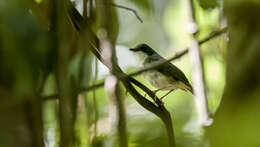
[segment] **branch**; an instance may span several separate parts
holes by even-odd
[[[86,88],[83,88],[78,91],[78,95],[79,94],[93,90],[104,86],[104,81],[98,84],[93,85]],[[53,94],[46,96],[41,96],[41,99],[44,100],[54,100],[58,98],[58,94],[56,93],[54,94]]]
[[[133,12],[137,19],[142,23],[143,23],[143,21],[139,15],[138,15],[137,11],[131,8],[130,8],[120,5],[113,3],[111,3],[112,6],[123,9]]]
[[[172,57],[171,57],[166,61],[161,61],[154,63],[135,72],[131,73],[126,76],[121,76],[120,79],[122,79],[128,77],[136,76],[144,72],[154,69],[167,62],[171,62],[172,61],[180,58],[185,55],[189,52],[188,48],[178,53]],[[209,41],[214,38],[219,36],[227,31],[227,28],[225,28],[215,31],[213,31],[209,36],[204,39],[203,38],[200,42],[199,40],[199,45],[201,45]],[[78,93],[88,92],[89,91],[102,87],[104,85],[104,81],[101,82],[101,83],[90,86],[86,88],[82,88]],[[57,99],[58,95],[59,94],[51,94],[53,95],[43,96],[42,95],[42,100],[52,100]]]
[[[226,32],[227,32],[227,27],[225,27],[219,30],[215,31],[214,31],[209,34],[209,36],[204,39],[203,39],[197,43],[199,43],[199,45],[201,45],[210,40]]]
[[[175,139],[174,134],[172,122],[170,113],[167,110],[158,98],[151,90],[141,83],[131,77],[130,76],[128,81],[124,79],[122,81],[125,87],[135,100],[142,106],[149,111],[153,113],[161,119],[166,127],[166,130],[168,135],[169,147],[176,147]],[[153,103],[148,100],[136,91],[129,81],[132,82],[133,83],[146,92],[150,97],[154,98],[157,105],[157,106]]]

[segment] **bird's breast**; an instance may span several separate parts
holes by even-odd
[[[173,78],[169,77],[166,76],[159,72],[155,70],[150,70],[152,71],[145,72],[144,75],[145,79],[147,79],[151,85],[155,87],[156,88],[160,88],[169,87],[169,89],[175,89],[174,87],[177,83]],[[165,90],[167,90],[166,88]]]

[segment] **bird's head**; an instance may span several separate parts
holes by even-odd
[[[151,47],[146,44],[141,44],[137,45],[135,48],[131,48],[129,49],[137,54],[143,54],[141,55],[148,57],[146,56],[150,56],[154,54],[155,52]]]

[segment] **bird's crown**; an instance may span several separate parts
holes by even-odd
[[[136,52],[140,51],[148,55],[151,55],[156,52],[151,48],[151,47],[146,44],[140,44],[138,45],[134,48],[130,48],[130,50]]]

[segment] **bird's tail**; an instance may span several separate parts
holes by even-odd
[[[185,90],[190,92],[194,95],[193,87],[192,87],[190,83],[185,83]]]
[[[194,96],[194,94],[193,87],[191,86],[189,90]]]
[[[190,83],[185,83],[181,82],[180,88],[186,91],[188,91],[192,93],[194,96],[193,88]]]
[[[194,95],[193,87],[192,87],[190,83],[188,83],[188,88],[189,86],[188,91],[189,91]]]

